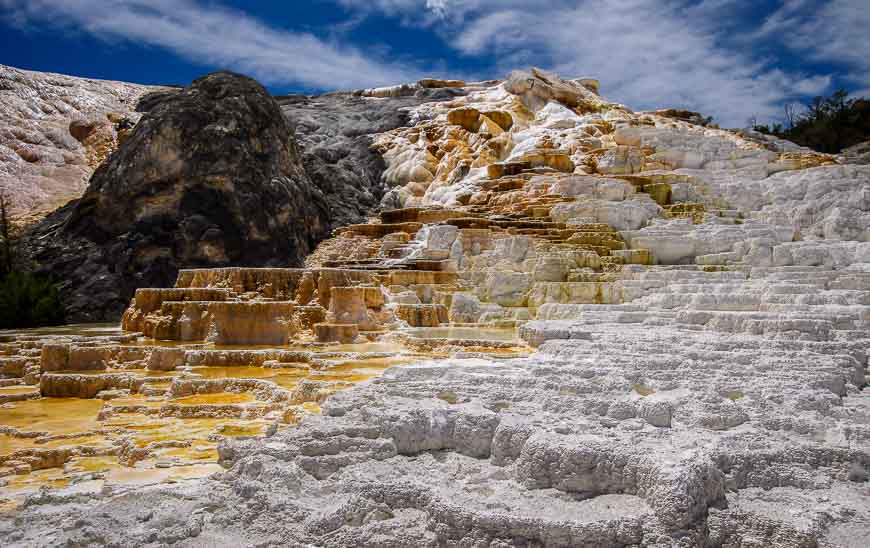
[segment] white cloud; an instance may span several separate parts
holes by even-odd
[[[820,6],[806,0],[790,0],[768,18],[759,30],[758,35],[770,40],[776,40],[784,46],[816,62],[835,64],[843,68],[842,78],[860,89],[854,91],[856,95],[866,95],[870,85],[870,6],[866,0],[831,0]]]
[[[374,14],[395,18],[393,23],[421,29],[421,40],[440,39],[478,66],[485,66],[485,74],[467,75],[441,60],[400,60],[382,44],[370,44],[364,49],[343,42],[342,26],[320,36],[277,28],[241,12],[221,7],[212,0],[0,0],[0,8],[8,19],[19,24],[47,24],[78,30],[109,40],[121,40],[161,47],[202,65],[226,67],[251,74],[267,84],[293,84],[322,89],[342,89],[394,84],[414,80],[428,72],[467,78],[503,76],[512,69],[534,65],[554,70],[565,76],[592,76],[600,79],[606,96],[638,109],[682,107],[713,115],[723,125],[740,126],[752,115],[762,122],[781,117],[782,105],[805,97],[829,92],[834,68],[807,74],[780,68],[782,50],[826,66],[842,68],[835,76],[862,90],[870,89],[870,14],[865,0],[785,0],[763,21],[752,22],[751,3],[733,0],[331,0],[351,12],[348,29]]]
[[[310,34],[277,29],[241,12],[193,0],[0,0],[0,7],[12,22],[19,25],[46,24],[83,31],[103,39],[121,40],[165,48],[193,62],[214,67],[225,67],[249,74],[268,84],[292,84],[330,90],[395,84],[416,79],[422,74],[417,67],[369,55],[357,48],[330,42]]]
[[[732,0],[706,0],[699,2],[672,0],[440,0],[437,21],[427,16],[433,11],[430,0],[372,0],[368,9],[381,9],[385,14],[402,18],[404,24],[435,25],[448,43],[465,55],[476,57],[489,56],[496,70],[502,73],[521,66],[535,64],[567,76],[590,76],[600,78],[605,95],[639,109],[682,107],[714,115],[721,124],[739,127],[752,115],[762,121],[781,116],[782,105],[800,96],[824,93],[832,81],[828,74],[807,75],[780,70],[768,60],[754,56],[752,44],[737,46],[731,38],[741,23],[740,15],[746,4]],[[806,2],[789,2],[795,9]],[[352,0],[339,0],[351,7]]]

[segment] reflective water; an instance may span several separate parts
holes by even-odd
[[[76,336],[91,336],[120,335],[124,333],[119,324],[109,323],[101,324],[95,323],[93,324],[71,324],[60,326],[22,329],[18,330],[0,330],[0,338],[8,336],[10,337],[27,336],[55,336],[59,335]]]
[[[234,404],[251,403],[257,400],[253,395],[246,393],[209,393],[207,394],[200,394],[178,398],[171,400],[174,403],[185,405],[217,405]]]
[[[520,342],[516,329],[512,328],[489,328],[467,327],[431,327],[429,328],[412,328],[405,330],[409,335],[416,338],[435,339],[441,339],[495,341]]]
[[[291,391],[303,378],[336,383],[335,391],[375,377],[390,367],[419,359],[399,343],[365,343],[341,345],[296,344],[283,347],[325,354],[317,369],[293,368],[270,368],[249,364],[185,367],[175,371],[149,371],[142,369],[111,369],[103,371],[81,371],[74,374],[95,375],[121,372],[146,379],[160,377],[171,379],[147,382],[142,392],[108,400],[64,398],[44,398],[0,404],[0,425],[14,429],[0,434],[0,510],[13,507],[27,495],[42,487],[90,490],[98,490],[105,485],[161,483],[199,477],[219,471],[217,445],[223,437],[261,436],[275,420],[235,418],[246,413],[224,418],[188,418],[183,409],[191,409],[195,415],[211,408],[260,407],[270,404],[258,400],[256,394],[245,392],[217,392],[170,398],[165,392],[171,387],[172,379],[261,379]],[[122,334],[118,326],[82,325],[2,333],[1,335],[54,335],[101,336]],[[14,385],[0,388],[0,395],[32,392],[39,387]],[[356,359],[340,356],[335,353],[391,353],[390,357]],[[158,343],[162,346],[215,349],[211,344]],[[145,451],[145,458],[129,460],[125,455],[130,445]],[[320,413],[320,406],[312,401],[298,406],[302,413]],[[168,406],[182,409],[181,416],[173,416]],[[272,349],[276,347],[232,347],[231,349]],[[145,347],[147,341],[139,340],[127,344]],[[282,428],[291,427],[295,419],[288,417]],[[34,469],[28,472],[22,461],[32,464]]]
[[[0,341],[48,336],[112,337],[108,344],[127,346],[161,346],[211,350],[266,349],[301,350],[322,354],[310,367],[271,368],[249,363],[223,364],[219,366],[186,366],[174,371],[146,371],[140,363],[129,363],[138,368],[75,372],[76,376],[123,372],[146,381],[140,392],[109,399],[43,398],[0,404],[0,512],[21,502],[25,496],[44,486],[79,491],[98,491],[107,485],[149,484],[197,478],[219,471],[217,447],[220,440],[227,437],[263,436],[269,427],[291,428],[303,413],[320,413],[320,406],[313,401],[294,406],[269,400],[262,393],[240,392],[238,386],[226,392],[202,393],[173,398],[168,395],[173,383],[188,380],[257,379],[273,383],[277,389],[293,390],[303,378],[330,383],[328,391],[342,390],[380,375],[388,368],[444,354],[422,355],[398,341],[332,345],[298,342],[283,347],[249,346],[219,347],[206,343],[155,342],[119,339],[123,333],[117,325],[85,325],[0,332]],[[416,338],[517,342],[516,329],[414,328],[406,332]],[[0,396],[32,393],[39,387],[16,385],[0,387]],[[509,355],[510,349],[491,349]],[[266,412],[273,412],[269,419],[260,418]],[[368,357],[375,352],[385,357]]]
[[[45,431],[53,435],[67,434],[91,430],[99,428],[100,424],[97,420],[97,414],[103,405],[103,401],[66,398],[43,398],[35,400],[28,400],[6,404],[0,409],[0,424],[31,432]]]

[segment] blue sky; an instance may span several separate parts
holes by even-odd
[[[253,75],[276,93],[353,89],[412,81],[427,75],[470,79],[501,78],[511,70],[532,65],[554,70],[566,77],[592,76],[601,80],[603,96],[637,109],[683,107],[713,115],[722,125],[741,126],[752,115],[762,122],[778,118],[785,103],[798,102],[841,86],[860,95],[870,95],[870,7],[867,0],[350,0],[267,1],[193,0],[0,0],[0,63],[37,70],[144,83],[186,84],[201,74],[222,67]]]

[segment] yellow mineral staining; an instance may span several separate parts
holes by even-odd
[[[211,405],[234,404],[250,403],[256,401],[255,397],[246,393],[211,393],[209,394],[201,394],[193,396],[188,396],[175,399],[174,402],[184,405]]]
[[[101,425],[97,419],[97,414],[103,406],[103,402],[98,400],[86,400],[70,398],[43,398],[43,399],[11,403],[0,408],[0,424],[18,429],[27,432],[47,432],[53,435],[71,434],[98,429]]]
[[[173,483],[189,479],[194,479],[206,477],[225,470],[215,462],[206,464],[188,465],[176,467],[159,468],[149,467],[122,467],[110,470],[107,474],[104,483],[108,485],[148,485],[160,483]]]
[[[481,124],[480,115],[479,111],[470,107],[464,107],[450,110],[447,115],[448,124],[457,125],[470,132],[476,132],[479,128]]]
[[[16,475],[5,478],[7,484],[2,488],[5,495],[14,496],[35,491],[42,487],[59,488],[67,486],[70,481],[63,469],[57,468],[47,468],[49,469],[38,470],[25,474]]]
[[[646,397],[655,393],[654,389],[642,383],[636,383],[631,386],[631,389],[642,397]]]
[[[665,208],[671,204],[672,188],[671,184],[660,177],[644,175],[616,175],[617,178],[624,180],[634,185],[638,192],[647,193],[656,203]]]
[[[7,394],[72,393],[79,398],[43,397],[35,400],[7,403],[0,408],[0,422],[6,430],[0,434],[0,481],[13,504],[40,487],[94,489],[107,485],[171,482],[207,475],[221,469],[216,466],[218,441],[226,437],[262,436],[276,420],[292,426],[309,413],[320,413],[319,403],[330,394],[378,376],[389,367],[415,361],[415,346],[398,341],[369,342],[355,335],[343,343],[318,343],[285,322],[288,310],[307,307],[324,311],[317,317],[357,323],[332,324],[343,329],[374,328],[382,321],[438,326],[446,323],[450,292],[456,288],[457,273],[434,270],[376,271],[319,268],[288,275],[265,269],[253,273],[230,269],[219,273],[187,272],[180,275],[180,284],[213,283],[221,286],[213,301],[170,301],[165,298],[205,298],[204,292],[139,293],[131,308],[143,303],[143,310],[128,311],[127,318],[136,318],[140,325],[162,321],[167,326],[162,333],[190,336],[181,327],[191,316],[164,316],[167,307],[200,303],[209,313],[211,324],[198,330],[213,333],[221,329],[233,334],[232,345],[220,345],[228,339],[156,342],[119,335],[71,339],[69,334],[47,340],[39,351],[50,369],[41,373],[41,386],[11,385],[0,387]],[[235,291],[254,287],[275,296],[301,295],[306,304],[295,301],[239,301]],[[473,329],[430,327],[417,335],[461,343],[460,337],[470,337]],[[404,291],[419,304],[402,305],[387,313],[385,295]],[[286,330],[288,344],[262,345],[262,335]],[[294,392],[303,378],[323,385],[307,395]],[[242,303],[240,317],[223,319],[221,307],[231,308],[234,302]],[[490,332],[485,336],[515,341],[515,331]],[[480,346],[455,346],[464,351],[483,351],[492,343],[480,341]],[[20,347],[3,347],[5,355],[15,355]],[[248,326],[263,321],[263,331],[252,331]],[[517,343],[503,342],[504,356]],[[435,214],[430,217],[450,220],[451,215]],[[214,325],[223,321],[237,322],[229,327]],[[256,306],[252,321],[244,313]],[[418,303],[437,298],[442,302]]]
[[[306,402],[302,404],[303,409],[307,412],[315,414],[321,414],[321,409],[319,405],[313,402]]]
[[[22,437],[6,434],[0,434],[0,457],[8,456],[20,450],[27,449],[56,449],[75,446],[96,446],[106,444],[104,437],[97,435],[83,435],[72,437],[54,437],[49,436],[39,437]]]
[[[466,85],[465,81],[459,80],[451,80],[428,78],[418,80],[418,85],[424,88],[460,88]]]
[[[7,386],[3,387],[0,387],[0,399],[5,395],[11,395],[28,394],[33,392],[37,389],[31,386]]]
[[[223,436],[232,437],[250,437],[262,435],[266,428],[266,424],[248,423],[230,423],[228,424],[223,424],[216,428],[216,432]]]
[[[450,404],[455,404],[459,402],[457,395],[452,391],[441,391],[436,396],[437,398],[446,402]]]
[[[72,459],[64,466],[66,472],[103,472],[119,467],[119,462],[117,456],[96,456],[94,457],[80,457]]]
[[[786,152],[779,155],[779,163],[782,170],[797,170],[836,164],[836,159],[832,156],[827,154],[812,152]]]
[[[665,209],[665,216],[672,218],[690,218],[694,224],[701,224],[707,211],[705,205],[701,203],[680,203],[666,206]]]
[[[312,380],[323,381],[339,381],[352,383],[365,381],[374,377],[374,374],[367,374],[355,372],[329,371],[324,372],[315,372],[311,374],[309,378]]]
[[[272,378],[284,375],[295,374],[304,376],[306,370],[296,369],[288,369],[290,370],[253,366],[198,366],[187,369],[192,376],[210,379],[233,378],[243,379],[244,378]]]
[[[418,358],[398,356],[387,358],[377,358],[354,360],[347,361],[330,367],[328,371],[339,372],[353,372],[363,374],[370,376],[374,376],[391,367],[404,364],[413,363]]]
[[[181,459],[185,461],[208,461],[213,462],[217,460],[218,456],[216,448],[210,445],[196,445],[189,447],[180,447],[163,450],[156,453],[163,458],[174,458]]]
[[[738,390],[732,390],[734,391],[730,391],[726,394],[726,398],[732,401],[737,401],[743,398],[744,397],[744,393],[742,391]]]
[[[299,422],[306,413],[320,413],[319,398],[380,375],[386,368],[414,360],[400,343],[369,343],[354,340],[352,344],[315,346],[303,339],[294,346],[245,345],[230,347],[204,343],[152,345],[117,339],[79,339],[72,344],[66,339],[49,339],[47,352],[55,370],[42,374],[67,387],[85,386],[84,398],[43,398],[0,405],[0,484],[8,498],[0,501],[4,508],[11,508],[40,487],[98,489],[105,485],[173,482],[208,475],[222,469],[217,465],[217,444],[222,438],[262,436],[277,421]],[[110,356],[112,365],[129,368],[82,371],[68,359],[74,348],[99,349],[98,356]],[[322,383],[315,401],[297,401],[292,394],[302,378]],[[356,276],[326,274],[318,288],[342,296],[332,285],[350,282]],[[362,306],[381,304],[383,294],[371,287],[356,291]],[[0,387],[0,394],[38,393],[41,387],[11,384]],[[92,393],[90,378],[104,383],[120,374],[126,380],[122,389],[107,385]],[[288,391],[284,404],[271,401],[282,391]],[[216,386],[192,384],[193,394],[183,387],[188,383],[224,383]],[[21,348],[11,345],[2,349],[12,355]],[[219,292],[218,302],[226,302],[225,292]],[[265,291],[289,291],[273,286]],[[244,278],[230,271],[227,278]],[[264,415],[273,411],[279,414],[268,419]],[[267,273],[273,280],[282,277]],[[160,309],[150,304],[152,313]],[[359,357],[373,353],[379,357]],[[249,386],[245,382],[266,383]]]

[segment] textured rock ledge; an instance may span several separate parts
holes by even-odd
[[[94,170],[116,147],[141,116],[136,111],[138,99],[145,94],[163,88],[21,70],[0,65],[0,190],[6,194],[12,216],[24,222],[40,218],[70,200],[80,196]]]
[[[697,330],[678,322],[650,325],[601,322],[588,326],[588,340],[551,341],[530,358],[500,362],[480,359],[431,362],[393,368],[377,381],[333,396],[323,404],[323,416],[308,416],[301,425],[264,440],[229,440],[220,446],[221,462],[230,470],[212,479],[130,492],[32,497],[23,513],[0,520],[9,540],[27,544],[48,533],[52,543],[254,543],[314,544],[328,546],[387,545],[735,546],[751,537],[775,546],[859,546],[848,539],[866,538],[870,489],[864,479],[870,462],[867,441],[868,398],[854,383],[866,365],[866,340],[813,342]],[[75,529],[60,527],[73,514],[79,515]],[[793,505],[805,509],[801,515],[787,512]],[[812,352],[813,364],[801,360]]]

